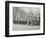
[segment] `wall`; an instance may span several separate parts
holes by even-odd
[[[5,37],[5,2],[6,0],[0,0],[0,38],[7,38]],[[12,37],[12,38],[46,38],[46,34],[45,35],[37,35],[37,36],[23,36],[23,37]],[[21,0],[21,1],[28,1],[28,2],[43,2],[46,3],[46,0]],[[19,0],[16,0],[16,1],[19,1]],[[10,36],[9,38],[11,38]],[[46,4],[45,5],[46,6]],[[45,18],[46,19],[46,17]],[[46,20],[45,21],[46,22]],[[46,8],[45,8],[46,9]],[[45,14],[46,14],[46,13]],[[46,16],[46,15],[45,15]],[[45,23],[46,24],[46,23]],[[45,27],[46,27],[46,26]],[[46,31],[45,31],[46,32]]]

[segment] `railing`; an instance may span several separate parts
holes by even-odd
[[[16,24],[27,24],[27,21],[12,21]]]

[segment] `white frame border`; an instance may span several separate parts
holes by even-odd
[[[34,34],[39,33],[43,33],[43,5],[39,5],[29,4],[20,4],[16,3],[18,4],[14,3],[10,3],[9,6],[9,31],[10,35],[14,35],[25,34]],[[13,12],[12,14],[13,10],[12,8],[14,7],[40,7],[41,11],[40,9],[41,15],[41,20],[40,18],[41,21],[40,26],[40,30],[33,30],[29,31],[31,30],[25,31],[12,31],[13,20],[12,16],[13,18]]]

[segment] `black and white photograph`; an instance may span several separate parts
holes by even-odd
[[[5,12],[6,10],[5,14],[6,12],[5,16],[6,15],[5,19],[6,17],[6,21],[5,30],[6,34],[5,32],[6,37],[11,37],[14,36],[12,37],[17,36],[21,36],[34,35],[44,35],[45,33],[45,4],[44,3],[40,3],[28,2],[19,2],[15,1],[11,2],[12,1],[8,2],[10,1],[6,1],[6,6],[5,4],[6,7]]]
[[[13,31],[26,30],[40,30],[40,8],[36,7],[13,7],[13,24],[12,27],[13,25],[12,29],[13,27]]]

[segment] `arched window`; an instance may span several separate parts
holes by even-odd
[[[19,20],[19,15],[17,15],[16,18],[16,20]]]

